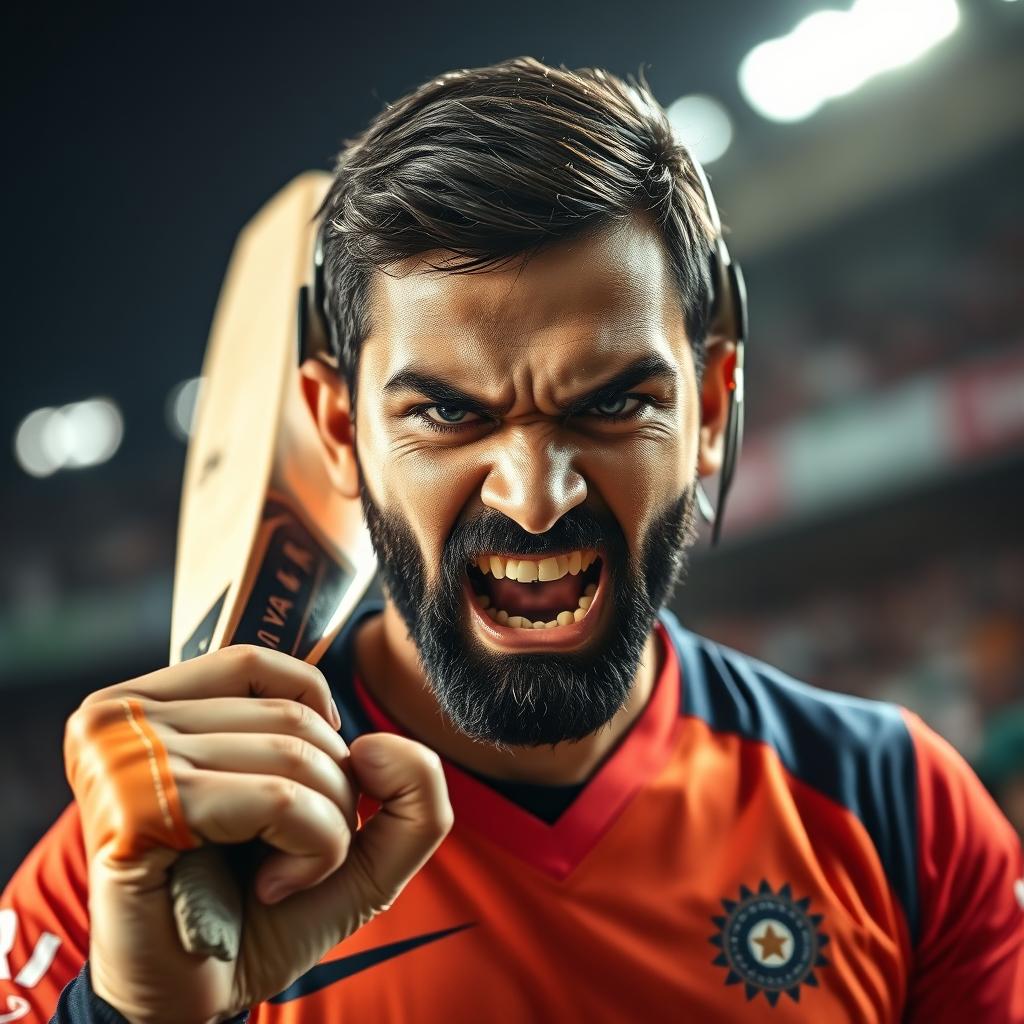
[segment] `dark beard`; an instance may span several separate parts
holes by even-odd
[[[582,739],[608,723],[627,701],[656,612],[667,602],[685,566],[685,548],[693,539],[694,490],[687,489],[657,517],[645,537],[640,567],[631,563],[622,531],[615,519],[579,506],[568,511],[545,535],[530,534],[495,509],[486,509],[470,522],[456,524],[445,543],[438,583],[427,591],[425,563],[410,527],[400,516],[380,510],[361,483],[363,511],[380,566],[383,584],[406,624],[417,649],[428,685],[444,713],[461,732],[475,739],[500,746],[537,746]],[[589,547],[603,550],[611,605],[603,635],[595,637],[584,652],[565,654],[538,653],[494,654],[477,641],[463,620],[463,589],[467,566],[480,552],[499,551],[524,556]]]

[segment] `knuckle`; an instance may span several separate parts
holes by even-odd
[[[419,819],[410,825],[422,838],[438,841],[446,836],[454,824],[454,814],[449,800],[446,798],[442,800],[433,802],[430,806],[424,809]]]
[[[83,710],[79,708],[69,716],[65,723],[63,739],[63,747],[65,759],[69,759],[81,747],[83,739],[87,734],[87,729],[84,724]]]
[[[107,686],[94,691],[89,694],[84,698],[79,706],[81,708],[87,707],[113,699],[118,696],[125,686],[124,682]]]
[[[228,664],[230,671],[241,677],[249,676],[257,673],[264,669],[267,659],[267,653],[265,649],[253,644],[239,644],[225,647],[213,655]]]
[[[443,777],[443,765],[440,757],[433,749],[423,747],[423,765],[424,771],[427,775],[437,777]]]
[[[306,741],[291,735],[277,735],[272,742],[277,753],[285,762],[290,771],[295,771],[301,769],[311,761],[311,749]]]
[[[79,736],[88,730],[89,724],[95,717],[94,705],[89,705],[83,702],[68,718],[65,724],[65,735],[70,735]]]
[[[308,732],[312,724],[312,713],[308,707],[296,701],[283,700],[280,711],[285,723],[292,732]]]
[[[90,703],[84,702],[69,717],[65,725],[65,741],[77,747],[88,744],[92,736],[106,723],[111,720],[111,710],[109,702],[96,700]]]
[[[409,769],[419,785],[429,790],[439,787],[445,787],[443,764],[438,754],[433,750],[420,743],[416,743],[415,747],[410,749]]]
[[[266,785],[266,793],[269,801],[275,813],[281,813],[289,810],[295,806],[299,798],[299,785],[291,779],[283,778],[274,778],[269,780]]]
[[[318,666],[307,663],[303,663],[308,671],[308,673],[312,679],[315,686],[323,696],[330,698],[330,687],[323,672]]]
[[[439,836],[444,838],[451,830],[455,822],[454,812],[450,800],[446,797],[437,808],[435,819],[435,825]]]

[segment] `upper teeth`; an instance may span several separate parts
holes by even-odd
[[[553,581],[561,578],[568,574],[576,575],[582,571],[586,571],[597,558],[597,551],[590,549],[574,551],[566,555],[560,555],[537,560],[529,559],[506,558],[495,555],[482,555],[477,558],[476,563],[478,567],[485,575],[489,573],[498,579],[506,578],[523,583]]]

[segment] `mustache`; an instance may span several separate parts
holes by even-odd
[[[530,533],[496,509],[486,509],[471,520],[457,524],[450,533],[442,554],[442,574],[452,583],[459,581],[467,563],[474,562],[478,555],[496,551],[522,557],[541,556],[549,552],[588,548],[602,548],[619,552],[626,546],[622,531],[614,517],[579,505],[562,515],[550,529],[540,534]]]

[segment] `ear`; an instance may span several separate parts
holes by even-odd
[[[698,473],[701,477],[712,475],[721,468],[724,454],[725,429],[727,424],[730,400],[734,384],[733,375],[736,363],[736,346],[734,341],[719,337],[712,337],[707,343],[701,391],[701,423],[699,437]]]
[[[355,427],[352,417],[348,384],[338,370],[317,358],[307,358],[299,368],[302,393],[318,431],[322,446],[325,464],[335,488],[346,498],[359,498],[359,476],[355,450]]]

